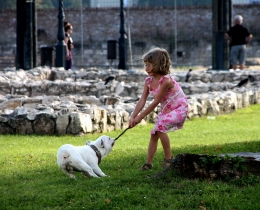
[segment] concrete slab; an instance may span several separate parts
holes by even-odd
[[[233,157],[239,156],[237,157],[251,158],[257,160],[255,161],[260,161],[260,152],[256,153],[250,152],[239,152],[239,153],[223,154],[219,155],[222,157],[226,155]]]

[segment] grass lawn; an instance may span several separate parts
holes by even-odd
[[[260,181],[258,177],[251,176],[235,181],[228,182],[205,180],[190,180],[170,173],[159,179],[147,178],[147,175],[152,175],[162,170],[160,165],[163,158],[163,151],[160,143],[153,164],[153,169],[149,171],[138,170],[145,161],[150,129],[154,125],[150,124],[145,126],[138,126],[128,131],[117,141],[113,151],[101,162],[100,167],[108,177],[98,178],[87,178],[79,173],[75,173],[77,180],[71,179],[60,170],[56,163],[56,153],[61,144],[70,143],[76,145],[83,145],[88,140],[93,140],[103,134],[95,134],[82,137],[68,136],[59,137],[53,136],[34,136],[0,135],[0,146],[1,150],[0,157],[0,210],[21,209],[36,210],[49,209],[96,209],[151,210],[155,209],[188,210],[194,209],[219,210],[253,210],[260,209]],[[260,105],[255,105],[239,110],[232,114],[217,116],[214,121],[203,118],[193,119],[186,122],[183,129],[169,134],[171,138],[172,151],[175,156],[180,153],[211,154],[209,155],[225,154],[237,152],[260,152]],[[104,134],[113,137],[118,136],[123,130]]]

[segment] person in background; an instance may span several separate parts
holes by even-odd
[[[146,162],[141,168],[141,170],[148,170],[152,168],[152,162],[157,149],[158,141],[160,138],[164,152],[163,166],[168,168],[173,160],[170,144],[170,140],[167,132],[174,131],[183,127],[188,111],[188,103],[187,98],[179,85],[170,74],[170,69],[171,63],[168,52],[164,49],[160,48],[155,48],[144,54],[142,58],[145,65],[145,69],[149,76],[146,78],[142,95],[135,108],[130,118],[129,125],[130,128],[134,127],[160,104],[161,106],[154,127],[150,133],[151,133]],[[149,94],[154,97],[154,99],[147,108],[143,109],[146,103]]]
[[[72,69],[72,55],[71,51],[74,47],[73,45],[73,41],[71,37],[72,31],[73,33],[73,28],[71,24],[67,22],[64,22],[65,37],[65,41],[64,39],[66,46],[66,61],[65,68],[66,70],[71,69]]]
[[[63,23],[65,23],[63,25],[65,30],[65,26],[71,23],[64,21]]]
[[[237,63],[239,63],[240,69],[241,70],[245,69],[244,68],[245,59],[246,55],[246,49],[248,45],[252,39],[252,35],[248,30],[247,28],[242,25],[243,21],[243,17],[240,15],[236,15],[234,19],[234,26],[230,28],[230,29],[225,35],[225,39],[229,40],[230,46],[230,62],[233,70],[237,70]]]

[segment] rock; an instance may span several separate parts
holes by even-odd
[[[173,171],[180,175],[180,176],[192,179],[196,178],[205,179],[209,179],[207,178],[214,179],[224,180],[231,179],[236,179],[245,175],[252,174],[257,175],[255,176],[260,176],[260,162],[258,159],[259,155],[256,154],[257,158],[252,158],[252,154],[245,154],[241,153],[229,155],[225,155],[225,159],[222,155],[218,156],[214,156],[198,154],[191,154],[188,153],[184,154],[178,154],[169,167],[158,173],[153,176],[158,178],[166,174],[170,171]]]
[[[67,133],[70,134],[76,135],[81,133],[81,132],[85,133],[89,133],[92,132],[93,128],[92,122],[90,116],[87,114],[80,113],[74,112],[70,114],[69,119],[70,123],[67,129]]]
[[[38,114],[37,114],[35,119],[32,123],[32,127],[34,131],[35,134],[40,135],[55,135],[55,121],[53,117],[53,115],[48,112],[43,112]]]
[[[69,124],[69,114],[64,114],[66,115],[61,115],[57,116],[56,121],[56,131],[57,135],[66,135],[67,133],[67,128]]]
[[[18,118],[13,118],[9,120],[9,124],[13,129],[16,134],[26,135],[30,135],[34,134],[34,132],[32,128],[32,121],[29,120],[22,117],[16,117]],[[42,133],[40,134],[49,135],[49,130],[48,132]]]
[[[0,106],[0,134],[13,133],[25,134],[56,135],[65,135],[67,134],[78,135],[86,134],[92,132],[103,132],[126,128],[128,124],[129,117],[133,111],[143,91],[144,80],[148,75],[143,71],[134,71],[136,70],[124,71],[115,69],[103,70],[92,68],[86,70],[70,71],[66,71],[62,68],[46,68],[38,67],[28,71],[12,69],[0,72]],[[188,118],[199,117],[209,114],[213,116],[224,113],[229,113],[237,109],[249,106],[260,102],[260,75],[259,71],[228,72],[229,71],[199,71],[193,73],[190,79],[190,83],[179,82],[188,98],[189,107]],[[248,74],[253,75],[256,80],[245,87],[241,88],[233,88],[242,78],[246,78]],[[155,121],[160,108],[158,107],[141,122],[143,123]],[[116,76],[117,80],[104,86],[104,82],[99,80],[112,74]],[[172,74],[177,81],[185,80],[185,74],[174,72]],[[154,99],[149,96],[145,108]]]

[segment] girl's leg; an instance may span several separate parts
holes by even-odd
[[[158,141],[159,137],[157,131],[156,134],[152,134],[150,138],[150,140],[148,148],[148,152],[146,162],[148,164],[152,164],[153,159],[156,151],[157,149]]]
[[[172,158],[172,154],[170,144],[170,140],[167,133],[157,132],[159,138],[160,138],[164,151],[165,159],[170,159]]]

